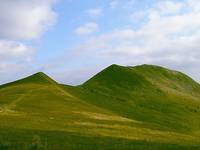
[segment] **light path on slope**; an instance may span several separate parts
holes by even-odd
[[[43,77],[50,82],[53,86],[53,87],[59,91],[64,95],[68,97],[75,98],[74,96],[64,90],[58,85],[57,86],[57,82],[55,82],[49,79],[48,77],[44,76]],[[66,98],[65,97],[65,99],[66,99]]]
[[[11,103],[4,106],[3,107],[2,109],[1,107],[0,113],[4,115],[7,114],[13,113],[16,114],[14,113],[19,114],[17,113],[13,110],[15,108],[16,104],[23,100],[25,98],[29,96],[29,94],[30,96],[33,91],[34,90],[32,90],[31,90],[26,93],[21,95],[15,100],[11,102]]]

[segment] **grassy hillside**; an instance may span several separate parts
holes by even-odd
[[[74,86],[60,85],[43,73],[38,73],[21,80],[0,86],[0,149],[53,149],[136,149],[155,150],[160,149],[165,150],[170,149],[178,149],[182,150],[187,149],[199,149],[200,141],[200,85],[187,76],[181,73],[157,66],[145,65],[133,67],[125,67],[116,65],[112,65],[101,72],[82,85],[73,87]]]
[[[120,115],[130,119],[134,119],[142,122],[149,127],[164,130],[184,132],[190,133],[194,131],[199,130],[200,124],[200,108],[199,93],[200,87],[197,83],[187,76],[181,73],[163,68],[155,66],[145,65],[134,67],[127,67],[112,65],[104,70],[82,85],[78,87],[72,87],[67,89],[73,93],[77,95],[81,98],[88,102],[100,107],[110,110]]]

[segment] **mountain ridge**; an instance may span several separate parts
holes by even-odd
[[[118,68],[131,69],[138,70],[136,69],[141,69],[143,68],[147,70],[147,71],[150,70],[149,72],[152,72],[151,69],[164,70],[170,71],[174,73],[175,74],[180,74],[188,78],[188,79],[193,81],[200,85],[199,83],[190,77],[183,73],[179,71],[168,69],[168,68],[156,65],[149,64],[145,64],[133,66],[125,66],[114,64],[112,64],[101,71],[94,76],[92,77],[88,80],[81,84],[80,85],[80,86],[85,84],[100,73],[104,72],[104,71],[113,69],[114,68]],[[29,76],[19,79],[15,81],[10,82],[0,85],[1,86],[5,86],[5,85],[17,82],[18,83],[22,82],[27,79],[28,80],[34,80],[30,78],[41,78],[41,80],[49,80],[49,82],[53,82],[58,83],[46,74],[43,72],[37,72],[33,74]],[[35,83],[37,83],[36,81]],[[64,83],[63,85],[65,85]],[[34,84],[34,81],[33,82]]]

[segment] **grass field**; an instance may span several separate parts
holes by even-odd
[[[200,85],[187,76],[179,72],[156,66],[149,65],[145,65],[133,67],[125,67],[116,65],[112,65],[101,72],[83,84],[78,86],[61,85],[42,73],[38,73],[18,81],[0,86],[0,149],[17,149],[21,150],[32,149],[46,149],[50,150],[83,149],[117,149],[154,150],[196,150],[200,149]]]

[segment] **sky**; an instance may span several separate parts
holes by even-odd
[[[117,64],[127,66],[132,66],[144,64],[152,64],[162,66],[183,72],[190,76],[197,81],[200,81],[200,0],[94,0],[12,0],[0,0],[0,84],[10,82],[30,75],[37,72],[43,72],[50,76],[58,82],[66,84],[77,85],[82,83],[106,67],[112,64]]]

